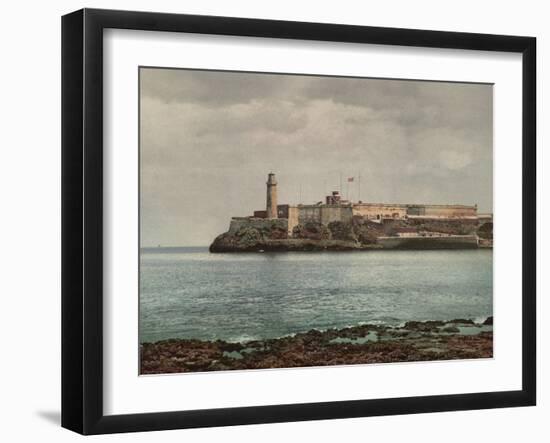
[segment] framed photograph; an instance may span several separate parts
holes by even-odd
[[[62,426],[83,434],[93,434],[523,406],[536,404],[535,179],[536,39],[525,37],[202,16],[84,9],[62,17],[62,225]]]

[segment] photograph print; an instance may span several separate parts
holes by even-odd
[[[156,67],[139,67],[140,204],[139,338],[141,375],[196,372],[355,365],[493,358],[493,84],[476,83],[179,69]]]

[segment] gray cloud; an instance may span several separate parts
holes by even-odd
[[[300,200],[310,202],[320,201],[326,192],[339,187],[340,173],[345,177],[361,175],[361,200],[369,201],[479,204],[481,211],[492,211],[492,87],[487,85],[395,80],[363,79],[142,68],[141,73],[141,173],[142,239],[144,245],[207,245],[219,233],[225,230],[232,215],[247,215],[264,206],[266,173],[272,170],[278,174],[280,202],[296,203]],[[357,184],[349,188],[350,198],[358,199]]]

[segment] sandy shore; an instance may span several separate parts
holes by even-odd
[[[446,321],[407,322],[402,328],[369,324],[341,329],[332,329],[324,331],[313,330],[282,338],[236,343],[180,339],[165,340],[154,343],[142,343],[141,348],[141,374],[154,374],[188,372],[320,366],[461,359],[490,358],[493,354],[492,316],[481,325],[469,319],[458,319]]]

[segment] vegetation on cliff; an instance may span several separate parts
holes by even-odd
[[[354,216],[349,222],[335,221],[325,225],[319,223],[311,222],[296,225],[293,229],[291,235],[277,223],[267,224],[260,227],[243,225],[235,231],[223,233],[216,238],[210,247],[210,252],[230,252],[324,250],[356,250],[381,248],[376,239],[382,236],[392,236],[405,229],[411,232],[435,233],[453,235],[477,235],[483,240],[482,246],[491,246],[493,228],[492,223],[482,223],[474,219],[438,220],[416,219],[406,219],[386,220],[381,223],[358,216]]]

